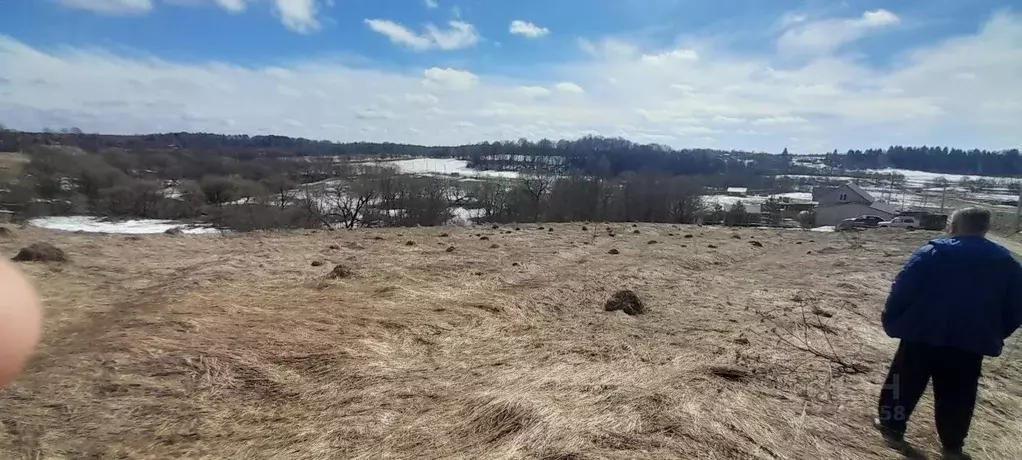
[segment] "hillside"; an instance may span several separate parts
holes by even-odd
[[[585,459],[681,458],[702,459],[894,459],[869,426],[879,388],[895,345],[879,328],[879,313],[891,279],[910,252],[933,234],[877,231],[850,234],[618,224],[604,225],[556,224],[551,231],[534,224],[496,229],[399,228],[382,230],[269,232],[223,236],[103,236],[16,228],[0,244],[5,255],[40,240],[66,249],[71,263],[18,265],[37,283],[47,307],[44,344],[20,381],[0,394],[0,457],[41,459],[282,459],[392,458]],[[979,459],[1021,459],[1022,371],[1015,348],[1006,359],[988,360],[969,447]],[[634,289],[650,311],[641,317],[603,311],[604,302],[618,289]],[[931,454],[937,444],[928,395],[908,436]],[[352,269],[351,277],[328,277],[337,263]]]

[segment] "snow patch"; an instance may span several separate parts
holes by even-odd
[[[478,170],[469,168],[466,160],[443,158],[420,158],[416,159],[402,160],[381,163],[396,167],[402,174],[436,175],[456,175],[465,177],[518,178],[520,173],[513,171],[504,171]]]
[[[217,234],[221,232],[213,227],[196,226],[170,220],[140,219],[117,221],[111,221],[92,216],[49,216],[29,220],[29,224],[41,228],[73,232],[80,231],[91,233],[131,234],[154,234],[163,233],[172,228],[181,228],[184,234]]]
[[[925,185],[926,182],[942,177],[953,183],[957,183],[963,178],[967,178],[970,180],[982,179],[1003,182],[1014,182],[1019,180],[1017,178],[1002,176],[988,176],[968,175],[937,173],[912,170],[888,168],[879,170],[866,170],[865,172],[884,174],[898,173],[905,176],[906,182],[910,185]]]
[[[450,210],[452,214],[452,219],[447,223],[450,225],[469,226],[473,224],[475,219],[485,216],[485,209],[469,209],[462,207],[452,207]]]
[[[729,195],[704,195],[700,197],[704,204],[711,207],[715,204],[719,205],[726,210],[737,202],[741,202],[746,205],[761,205],[767,202],[771,198],[781,202],[786,201],[796,203],[812,203],[812,193],[808,192],[790,192],[766,196],[762,195],[741,197]]]

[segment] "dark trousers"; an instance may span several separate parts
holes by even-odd
[[[881,393],[878,412],[881,423],[893,431],[904,434],[907,422],[931,378],[933,382],[936,426],[941,441],[945,449],[958,450],[962,448],[970,426],[977,395],[983,355],[958,349],[901,341]]]

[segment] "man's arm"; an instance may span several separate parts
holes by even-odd
[[[890,322],[901,316],[907,309],[923,284],[923,278],[934,257],[933,253],[934,249],[932,245],[926,245],[915,252],[896,277],[894,281],[882,315],[882,322],[886,330]]]
[[[22,273],[9,263],[0,260],[0,290],[3,294],[0,298],[0,354],[0,388],[10,383],[21,371],[32,352],[40,337],[41,325],[41,309],[38,296],[29,282]]]
[[[1004,308],[1004,337],[1006,338],[1012,335],[1022,324],[1022,265],[1017,261],[1012,258],[1008,284],[1008,291]]]

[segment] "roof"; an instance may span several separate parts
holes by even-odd
[[[893,205],[886,203],[878,201],[874,201],[874,202],[870,204],[870,208],[886,213],[890,214],[895,215],[897,214],[897,210]]]
[[[859,195],[867,201],[867,202],[872,203],[876,202],[876,199],[866,191],[856,184],[852,182],[849,182],[844,185],[851,189],[855,193]]]

